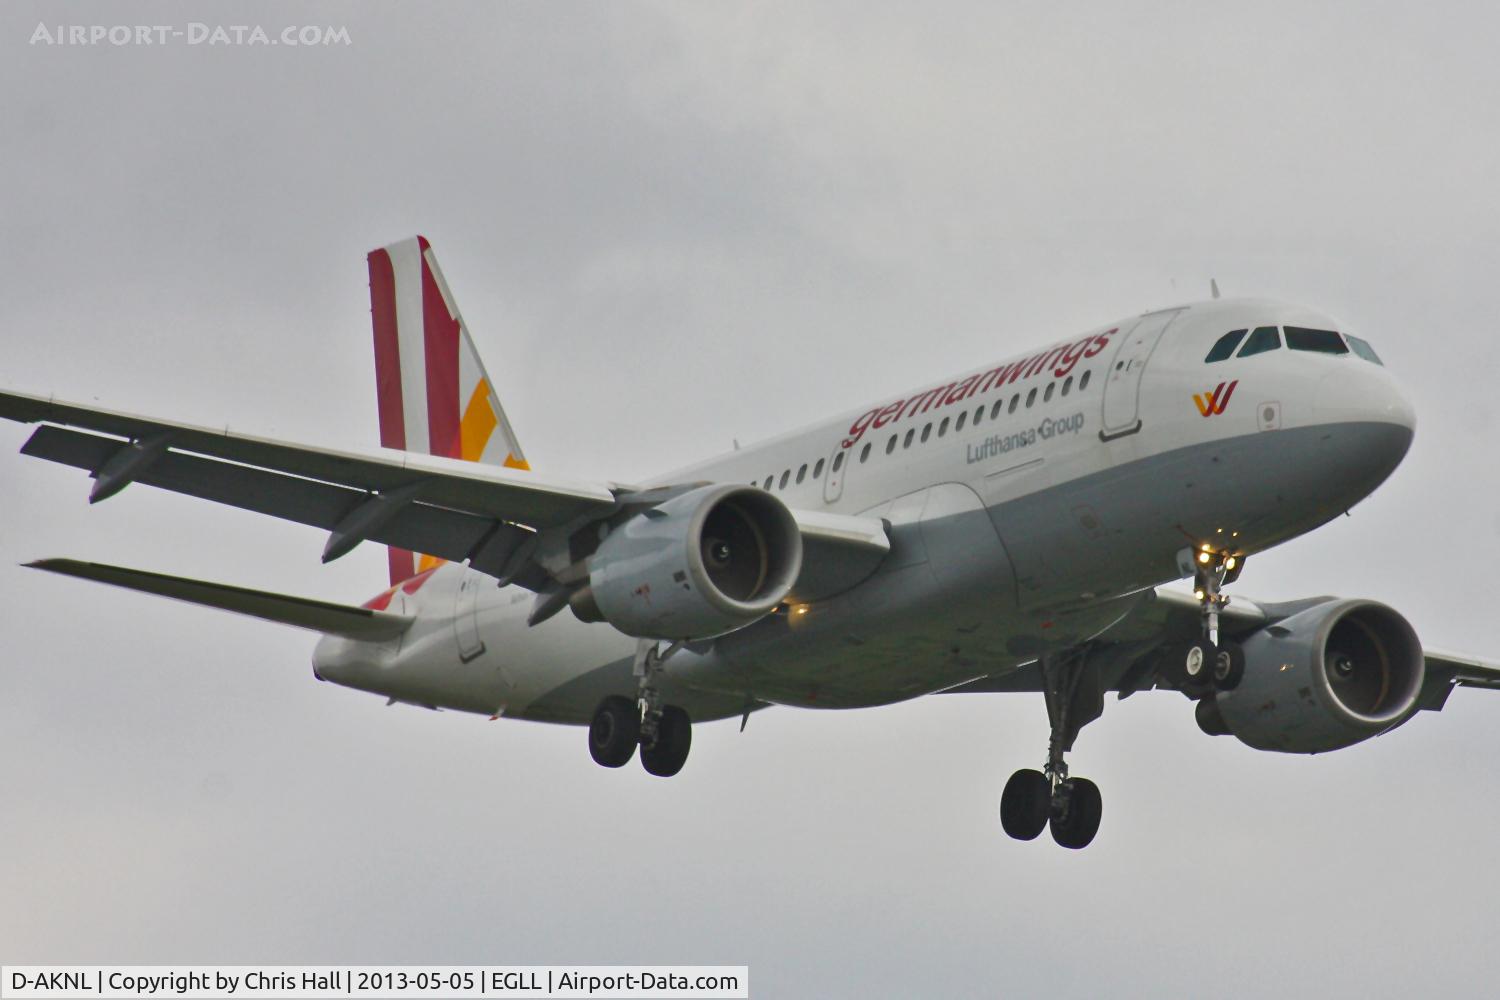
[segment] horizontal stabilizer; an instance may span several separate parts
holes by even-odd
[[[344,605],[102,564],[68,559],[46,559],[26,564],[30,567],[234,612],[278,623],[365,641],[381,641],[395,638],[405,632],[413,619],[407,616]]]

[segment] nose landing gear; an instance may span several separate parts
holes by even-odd
[[[1234,690],[1242,679],[1245,666],[1243,650],[1238,644],[1221,636],[1219,627],[1221,611],[1230,601],[1222,592],[1223,587],[1237,579],[1243,567],[1244,557],[1226,553],[1218,553],[1205,546],[1195,554],[1186,549],[1183,557],[1191,559],[1194,569],[1194,594],[1199,602],[1203,635],[1180,647],[1171,666],[1179,687],[1191,696],[1198,698],[1211,698],[1214,692]]]

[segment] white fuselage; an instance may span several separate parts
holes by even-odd
[[[1332,320],[1309,309],[1264,301],[1207,302],[1121,321],[1007,362],[933,381],[855,412],[651,480],[645,483],[748,482],[768,489],[792,509],[868,515],[888,521],[893,549],[874,575],[841,595],[779,611],[715,641],[690,646],[668,662],[665,694],[697,720],[726,717],[765,703],[853,708],[905,699],[1011,669],[1101,633],[1130,611],[1142,590],[1180,577],[1179,552],[1206,544],[1244,557],[1309,531],[1360,501],[1393,471],[1411,443],[1414,414],[1387,370],[1364,356],[1280,349],[1208,363],[1204,357],[1225,332],[1273,325],[1340,330]],[[396,589],[388,610],[418,616],[404,637],[379,645],[326,637],[314,655],[318,677],[416,704],[566,723],[585,723],[604,694],[634,694],[630,665],[637,642],[604,623],[585,624],[564,613],[532,628],[526,624],[534,594],[449,563]]]

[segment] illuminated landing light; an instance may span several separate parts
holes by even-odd
[[[794,614],[799,616],[807,614],[808,609],[806,605],[802,605],[798,606],[794,609]]]
[[[1233,570],[1237,563],[1237,558],[1230,556],[1225,563],[1225,568],[1228,570]]]
[[[1204,591],[1200,589],[1196,589],[1194,593],[1195,598],[1201,601],[1204,599],[1205,595]]]
[[[1208,564],[1211,560],[1211,554],[1206,550],[1199,554],[1198,561],[1202,564]]]

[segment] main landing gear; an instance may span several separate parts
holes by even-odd
[[[606,696],[597,707],[589,727],[588,741],[592,758],[602,766],[617,768],[627,763],[639,745],[642,765],[649,774],[668,778],[678,773],[685,764],[691,745],[691,721],[686,712],[678,706],[662,704],[656,682],[663,662],[681,647],[680,643],[669,646],[665,652],[659,652],[656,641],[642,640],[638,645],[633,672],[639,685],[636,701],[617,695]]]
[[[1238,578],[1243,566],[1243,557],[1214,552],[1205,547],[1194,556],[1194,592],[1199,602],[1202,621],[1202,635],[1180,647],[1170,667],[1180,688],[1194,698],[1211,698],[1215,691],[1233,690],[1242,680],[1246,658],[1240,645],[1220,636],[1219,615],[1230,600],[1222,594],[1222,587]]]
[[[1016,839],[1033,840],[1049,825],[1054,840],[1063,847],[1079,850],[1089,844],[1097,832],[1102,816],[1102,797],[1096,785],[1087,779],[1070,777],[1064,756],[1072,747],[1081,728],[1102,713],[1104,688],[1099,670],[1089,663],[1090,648],[1086,645],[1054,657],[1044,657],[1041,664],[1044,692],[1051,730],[1048,757],[1044,772],[1025,768],[1014,773],[1005,786],[1001,801],[1001,822],[1007,834]]]

